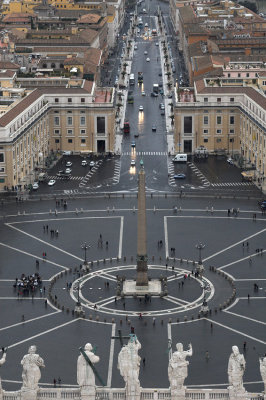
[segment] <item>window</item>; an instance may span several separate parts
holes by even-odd
[[[249,73],[246,73],[246,77],[249,77]]]
[[[80,114],[85,114],[85,112],[86,111],[82,110],[81,109]]]
[[[208,116],[204,116],[204,125],[208,125],[209,121],[209,120]]]
[[[184,133],[192,133],[192,116],[184,116]]]
[[[67,132],[68,135],[72,135],[73,134],[73,130],[72,129],[68,129]]]
[[[204,143],[208,143],[208,139],[206,138],[204,138]]]
[[[86,130],[85,129],[81,129],[80,132],[81,135],[85,135],[86,134]]]
[[[60,112],[58,111],[54,111],[55,114],[58,114]]]
[[[55,118],[54,116],[54,124],[55,126],[59,126],[60,124],[60,119],[57,115]]]
[[[67,125],[73,125],[73,118],[71,117],[67,117]]]
[[[221,116],[217,116],[216,119],[216,124],[219,125],[222,123],[222,117]]]
[[[72,143],[72,139],[68,139],[68,143]]]
[[[59,143],[59,139],[55,139],[55,143]]]
[[[217,102],[220,103],[221,102],[221,98],[217,98]]]
[[[222,132],[222,130],[221,129],[217,129],[216,132],[217,134],[221,134]]]
[[[68,103],[72,103],[72,98],[68,98]]]
[[[240,72],[239,74],[238,72],[238,78],[242,77],[241,76]]]
[[[234,129],[231,129],[229,130],[230,134],[234,134]]]
[[[4,167],[0,167],[0,173],[4,173],[5,172],[5,168]]]
[[[85,103],[85,98],[81,98],[81,103]]]
[[[208,134],[209,133],[208,129],[204,129],[203,132],[204,134]]]
[[[234,102],[234,98],[230,98],[230,102]]]
[[[81,117],[80,118],[80,125],[85,125],[86,123],[86,118],[87,117],[83,116]]]
[[[217,138],[216,141],[218,143],[222,142],[221,141],[221,138]]]
[[[86,143],[86,139],[81,139],[81,144],[85,144]]]
[[[207,110],[202,111],[205,113],[209,113],[209,111]]]
[[[72,114],[72,111],[67,111],[68,114]]]
[[[230,143],[234,143],[234,138],[230,138]]]
[[[0,153],[0,161],[2,164],[5,160],[4,159],[4,153]]]
[[[97,133],[105,133],[105,117],[97,117]]]
[[[204,98],[204,102],[208,102],[208,98]]]
[[[230,116],[230,125],[233,125],[235,122],[235,117],[234,116]]]
[[[231,73],[228,73],[228,78],[232,77],[231,76]]]
[[[55,103],[59,103],[59,98],[55,98]]]
[[[60,130],[59,129],[55,129],[54,132],[55,135],[60,135]]]

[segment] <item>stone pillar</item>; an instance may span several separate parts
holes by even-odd
[[[94,386],[83,386],[80,391],[81,395],[80,399],[83,400],[95,400],[96,394],[96,387]]]
[[[146,204],[145,181],[145,172],[143,166],[142,166],[139,173],[138,180],[138,217],[137,240],[137,273],[136,286],[141,286],[148,287],[148,277],[147,254],[147,245],[146,222]]]
[[[185,400],[185,395],[186,389],[185,391],[186,387],[184,386],[180,389],[171,389],[170,387],[171,399],[172,400]]]

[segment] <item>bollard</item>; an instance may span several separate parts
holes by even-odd
[[[156,206],[154,206],[153,211],[155,214],[156,210]]]
[[[108,206],[107,209],[108,214],[110,210]]]
[[[169,318],[169,319],[168,323],[171,324],[172,322],[172,318]]]
[[[179,208],[179,212],[183,211],[182,210],[181,205]]]
[[[113,205],[113,210],[111,211],[115,212],[115,207]]]
[[[99,321],[99,316],[97,315],[95,319],[97,320],[95,321]]]
[[[152,256],[152,260],[153,262],[155,258],[153,257],[155,256]]]
[[[106,261],[104,257],[103,262],[104,264]]]
[[[50,216],[52,214],[52,210],[50,208],[49,212]]]
[[[115,319],[113,317],[111,321],[112,323],[113,325],[115,323]]]
[[[126,261],[126,256],[124,256],[124,261]]]
[[[82,214],[84,212],[82,207],[80,211],[81,211]]]
[[[78,215],[78,211],[77,207],[75,211],[76,215]]]
[[[133,206],[133,213],[135,213],[136,209],[135,210],[135,206]]]
[[[187,321],[187,316],[184,316],[184,321]]]
[[[122,319],[120,319],[120,325],[122,325]]]

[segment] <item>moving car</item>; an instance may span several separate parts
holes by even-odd
[[[158,93],[152,92],[151,93],[151,97],[158,97]]]
[[[233,159],[232,158],[228,158],[227,161],[228,164],[233,165],[234,163],[233,164]]]
[[[91,161],[89,165],[90,167],[94,167],[95,166],[95,162],[93,161]]]
[[[159,46],[159,43],[157,41],[155,45],[158,46]]]
[[[40,187],[39,186],[38,182],[34,182],[32,186],[33,191],[34,190],[36,190]]]
[[[137,147],[136,146],[136,145],[135,141],[132,141],[131,146],[133,148]]]
[[[146,95],[145,91],[142,91],[141,94],[142,96],[146,96]]]
[[[178,173],[180,174],[175,174],[174,177],[174,179],[185,179],[186,177],[187,176],[183,173]]]
[[[150,62],[150,58],[146,58],[146,61],[149,62]]]
[[[139,111],[143,111],[144,109],[142,105],[139,106]]]
[[[144,51],[144,55],[147,55],[149,53],[146,51]]]
[[[71,168],[66,168],[65,170],[65,174],[71,174],[72,171]]]
[[[52,179],[53,180],[49,180],[48,184],[49,186],[53,186],[56,182],[56,181]]]
[[[136,161],[135,160],[131,160],[131,166],[134,167],[135,167],[136,163]]]
[[[159,108],[162,110],[166,109],[165,108],[164,104],[162,103],[160,103]]]
[[[138,48],[138,46],[136,44],[134,47],[134,50],[137,50]]]
[[[156,125],[152,125],[152,131],[156,131]]]
[[[72,162],[71,161],[67,161],[66,163],[66,167],[71,167],[72,166]]]
[[[81,165],[83,166],[87,166],[88,164],[86,160],[82,160]]]

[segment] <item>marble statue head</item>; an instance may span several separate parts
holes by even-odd
[[[33,345],[29,347],[28,352],[30,354],[34,354],[36,352],[37,348],[35,345]]]
[[[89,343],[88,342],[85,346],[85,350],[87,350],[91,351],[92,349],[92,345]]]
[[[183,350],[183,344],[181,343],[177,343],[176,345],[177,351],[182,352]]]
[[[234,354],[235,355],[239,354],[239,351],[238,346],[232,346],[232,350]]]

